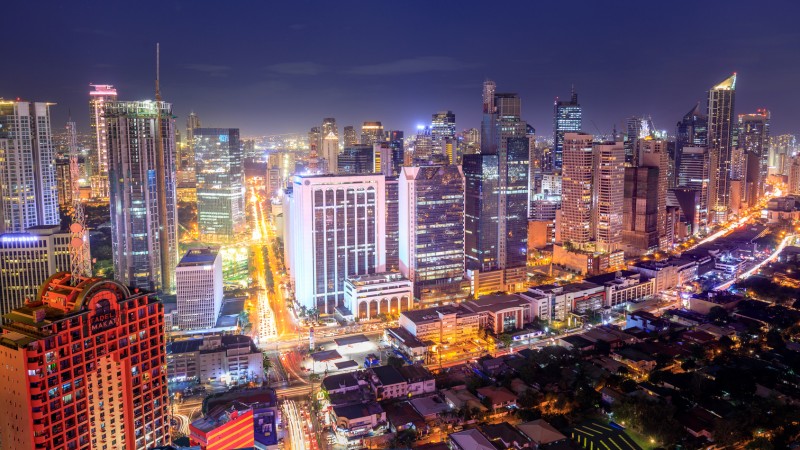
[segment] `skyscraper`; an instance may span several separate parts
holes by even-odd
[[[745,191],[747,196],[743,199],[749,205],[755,205],[764,195],[764,188],[768,173],[769,159],[769,149],[770,141],[769,137],[770,113],[767,109],[759,109],[755,114],[742,114],[738,116],[739,123],[738,144],[743,150],[747,161],[745,174],[746,186]]]
[[[708,129],[708,116],[701,111],[699,101],[677,124],[677,128],[675,148],[676,185],[681,185],[677,178],[681,177],[678,169],[681,165],[682,151],[684,147],[707,147]]]
[[[111,226],[115,276],[123,284],[152,291],[174,292],[174,272],[177,261],[177,240],[174,123],[171,103],[147,101],[129,102],[119,101],[106,103],[104,110],[108,128]],[[163,190],[159,189],[158,174],[163,173]],[[159,158],[159,147],[163,149],[163,159]]]
[[[445,146],[448,141],[452,142],[455,138],[456,127],[455,122],[455,114],[451,111],[440,111],[432,115],[431,132],[434,152],[441,154],[445,154]]]
[[[584,133],[575,133],[571,132],[563,134],[563,155],[562,182],[561,186],[562,198],[560,233],[561,241],[565,243],[569,242],[577,248],[582,248],[591,241],[592,237],[591,223],[592,219],[592,202],[593,192],[592,188],[594,164],[593,158],[592,135]]]
[[[697,222],[699,227],[705,227],[708,223],[708,217],[710,173],[710,159],[708,149],[704,147],[691,147],[687,146],[682,148],[682,154],[678,171],[678,188],[690,188],[698,191],[700,200],[697,206]],[[700,230],[693,230],[694,234]]]
[[[658,197],[659,179],[660,174],[657,167],[626,167],[625,171],[622,239],[626,256],[637,256],[659,249]]]
[[[464,278],[464,177],[460,166],[452,165],[404,167],[399,180],[399,253],[401,273],[414,283],[414,297],[424,305],[441,304],[462,300],[468,295],[469,287]]]
[[[344,280],[348,277],[386,271],[386,226],[385,181],[383,175],[344,175],[308,176],[298,175],[293,178],[291,189],[287,194],[284,212],[287,218],[285,222],[287,269],[295,287],[297,303],[309,309],[316,308],[322,313],[333,314],[336,307],[344,304]]]
[[[365,121],[362,125],[361,132],[361,145],[367,145],[371,146],[376,143],[383,140],[383,126],[380,121],[372,122]]]
[[[405,164],[405,156],[404,143],[403,139],[404,135],[403,131],[393,130],[388,133],[389,145],[391,150],[391,154],[393,171],[391,175],[398,176],[401,171],[402,166]]]
[[[62,232],[59,225],[34,226],[23,232],[0,234],[0,302],[0,317],[16,308],[22,307],[26,299],[34,299],[43,282],[53,274],[57,272],[70,270],[70,248],[71,236],[69,232]]]
[[[191,112],[187,118],[186,140],[179,146],[175,145],[177,150],[176,173],[178,179],[178,183],[184,186],[195,186],[196,180],[195,168],[194,141],[194,130],[201,128],[201,121],[197,114]]]
[[[201,330],[215,327],[222,306],[223,294],[222,258],[217,248],[191,248],[179,262],[176,268],[176,286],[177,308],[179,324],[182,330]]]
[[[322,122],[322,126],[321,131],[323,139],[333,132],[338,141],[339,133],[335,118],[330,117],[328,118],[324,118]]]
[[[93,188],[92,197],[107,199],[109,196],[108,177],[108,145],[106,120],[104,116],[103,110],[105,102],[112,102],[117,100],[117,90],[111,85],[93,85],[90,94],[90,125],[94,134],[94,139],[90,151],[89,157],[92,176],[91,185]]]
[[[375,173],[375,154],[373,145],[358,145],[351,147],[346,147],[338,156],[336,173],[341,174],[368,174]]]
[[[323,161],[323,172],[335,174],[338,170],[339,139],[333,131],[329,131],[324,137],[320,154]]]
[[[239,136],[239,129],[231,128],[196,128],[194,132],[195,171],[197,180],[197,213],[200,235],[210,242],[232,242],[244,231],[245,225],[244,179],[242,153]]]
[[[308,143],[309,149],[321,149],[323,135],[320,127],[312,127],[308,134]]]
[[[637,166],[639,165],[637,160],[638,156],[637,146],[639,140],[652,135],[655,130],[650,117],[644,117],[634,116],[627,119],[626,124],[627,131],[625,137],[624,143],[625,155],[625,161],[627,165]]]
[[[521,117],[521,101],[517,94],[495,92],[496,87],[492,81],[486,81],[484,85],[484,95],[481,154],[464,156],[464,174],[466,181],[466,213],[467,264],[474,285],[487,284],[475,279],[482,273],[501,270],[503,274],[491,277],[501,283],[488,289],[492,290],[510,290],[512,285],[521,283],[525,275],[519,270],[507,270],[525,266],[527,251],[528,184],[530,151],[526,124]]]
[[[623,207],[624,191],[624,171],[625,157],[624,146],[622,142],[601,142],[594,144],[593,183],[593,209],[592,213],[593,236],[596,242],[596,250],[605,253],[613,252],[621,249],[622,239]]]
[[[554,138],[553,149],[546,171],[555,171],[560,172],[562,169],[563,151],[564,135],[569,132],[580,132],[582,129],[582,110],[578,101],[578,97],[573,86],[570,101],[562,101],[557,98],[554,104]]]
[[[343,142],[345,147],[350,147],[355,146],[359,144],[359,140],[356,133],[354,126],[345,126],[343,130]]]
[[[663,250],[668,250],[672,241],[668,239],[667,224],[667,191],[669,187],[669,158],[667,146],[667,141],[650,137],[646,137],[639,140],[638,146],[638,155],[636,159],[639,167],[654,167],[658,169],[657,197],[657,203],[656,207],[657,213],[657,230],[659,242],[659,248]]]
[[[734,110],[736,74],[734,74],[708,91],[708,143],[710,158],[709,221],[713,223],[720,223],[727,220],[730,207],[731,138],[734,125]]]
[[[385,193],[386,216],[385,223],[386,241],[385,245],[386,251],[386,271],[399,271],[399,180],[398,176],[386,175],[385,180]]]
[[[54,104],[41,102],[5,101],[0,98],[0,232],[21,232],[38,225],[51,225],[60,224],[55,164],[55,155],[52,138],[49,107]]]
[[[4,448],[25,449],[93,449],[98,448],[142,450],[168,444],[170,439],[163,307],[159,301],[143,292],[132,292],[119,282],[97,278],[82,279],[73,287],[69,273],[60,272],[48,278],[32,301],[6,315],[1,337],[3,344],[0,354],[0,377],[4,385],[0,392],[0,409],[11,416],[0,422],[0,438]]]

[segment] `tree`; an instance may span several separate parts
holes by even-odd
[[[273,366],[273,364],[269,357],[268,357],[266,353],[263,353],[262,358],[262,364],[264,375],[267,380],[269,379],[268,375],[270,370]]]
[[[405,363],[403,359],[399,357],[395,356],[389,356],[387,359],[387,365],[393,366],[398,369],[404,365]]]
[[[715,324],[720,325],[727,323],[729,319],[728,311],[722,307],[718,306],[713,306],[709,311],[707,318]]]
[[[499,341],[503,344],[505,348],[509,347],[513,341],[513,336],[509,335],[511,334],[504,333],[498,337]]]

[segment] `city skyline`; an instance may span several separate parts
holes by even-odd
[[[24,77],[15,71],[0,76],[3,97],[55,102],[53,124],[65,123],[69,110],[83,110],[89,82],[113,84],[125,99],[143,99],[151,96],[155,71],[154,43],[162,43],[161,79],[165,98],[177,106],[175,112],[181,122],[194,110],[211,126],[241,128],[243,136],[304,132],[323,117],[336,117],[340,126],[360,124],[370,120],[382,121],[386,129],[414,130],[416,124],[427,123],[432,111],[451,110],[458,116],[457,129],[480,126],[478,88],[487,77],[521,95],[526,120],[543,136],[550,136],[552,101],[568,94],[571,84],[581,94],[585,132],[605,135],[632,115],[650,115],[656,127],[671,132],[688,105],[704,99],[708,86],[736,71],[742,80],[736,104],[742,112],[765,108],[773,112],[773,134],[796,132],[798,120],[792,108],[800,94],[787,89],[800,62],[786,56],[800,44],[800,34],[791,31],[789,10],[797,7],[766,5],[758,16],[746,17],[750,26],[731,37],[722,27],[743,20],[746,8],[715,9],[712,5],[692,5],[694,14],[682,14],[672,5],[649,5],[646,11],[634,4],[620,3],[617,8],[585,2],[578,8],[553,5],[521,6],[501,24],[487,23],[482,34],[454,23],[442,28],[430,26],[446,11],[431,5],[430,15],[375,5],[332,11],[329,20],[342,26],[320,33],[322,17],[307,14],[293,5],[264,5],[262,14],[250,14],[234,6],[214,13],[215,18],[242,22],[235,31],[225,35],[193,33],[208,11],[176,0],[154,15],[146,5],[129,10],[122,6],[104,11],[57,5],[36,13],[50,32],[10,49],[8,57],[27,69]],[[419,32],[362,39],[381,30],[380,21],[367,20],[390,13],[399,22],[415,19]],[[140,38],[129,41],[127,35],[103,25],[121,17],[138,28]],[[577,29],[593,29],[591,40],[586,33],[558,34],[558,40],[552,39],[563,20],[567,16]],[[641,52],[627,50],[629,38],[653,27],[664,32],[648,33]],[[476,4],[466,4],[457,13],[469,24],[486,12]],[[492,29],[507,28],[512,42],[498,50]],[[627,11],[619,27],[596,27],[605,18],[618,18],[618,9]],[[433,51],[426,43],[441,31],[453,37]],[[26,16],[28,5],[14,4],[10,15]],[[76,113],[80,132],[89,131],[88,118]],[[630,56],[612,65],[606,63],[622,50]],[[94,47],[91,53],[64,49]],[[706,29],[707,38],[698,39],[697,29]],[[719,52],[719,39],[728,40],[724,50]],[[544,18],[530,25],[530,17]]]

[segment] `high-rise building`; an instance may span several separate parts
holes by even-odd
[[[59,207],[63,209],[72,205],[72,190],[73,190],[71,169],[69,158],[58,158],[55,162],[56,174],[57,192],[59,203]]]
[[[788,180],[788,193],[796,195],[800,195],[800,156],[796,156],[791,159],[791,163],[789,167]]]
[[[465,155],[462,167],[465,179],[465,247],[466,269],[485,272],[497,269],[498,263],[498,203],[499,199],[498,170],[498,154],[473,154]]]
[[[699,101],[677,124],[677,130],[675,144],[675,166],[677,170],[681,165],[682,151],[684,147],[707,147],[708,129],[708,116],[701,111]],[[676,170],[676,177],[680,177],[680,173]],[[676,184],[680,186],[680,182],[676,180]]]
[[[386,175],[385,180],[385,192],[386,218],[385,222],[386,238],[386,271],[389,272],[399,271],[399,180],[398,176]]]
[[[797,139],[795,135],[787,134],[783,135],[770,137],[770,147],[769,166],[771,171],[783,175],[787,175],[789,168],[792,163],[792,156],[798,152]]]
[[[660,171],[657,167],[645,166],[641,167],[625,167],[625,174],[622,239],[626,256],[636,256],[658,250],[659,246],[658,201],[658,195]]]
[[[624,146],[622,142],[600,142],[594,144],[593,190],[592,201],[593,205],[592,216],[593,236],[596,242],[596,250],[605,253],[615,252],[621,248],[622,238],[624,187],[624,173],[625,157]]]
[[[54,104],[39,102],[7,101],[0,99],[0,232],[20,232],[38,225],[53,225],[60,224],[55,164],[56,159],[52,139],[49,107]]]
[[[373,145],[359,145],[351,147],[345,147],[343,151],[338,155],[337,166],[337,173],[354,175],[361,174],[368,174],[375,173],[375,154]]]
[[[555,171],[560,172],[562,169],[564,137],[565,133],[572,132],[580,132],[582,129],[582,110],[578,100],[577,94],[573,87],[570,101],[562,101],[557,98],[554,104],[554,135],[553,150],[545,171]]]
[[[117,90],[111,85],[98,85],[93,84],[90,93],[90,123],[94,136],[93,142],[90,148],[89,161],[91,169],[91,184],[93,188],[92,197],[105,199],[109,198],[108,175],[108,145],[106,120],[103,111],[105,102],[112,102],[117,100]]]
[[[284,202],[286,254],[287,268],[294,284],[297,303],[309,309],[316,308],[322,313],[333,314],[336,307],[344,305],[344,280],[349,277],[386,271],[386,225],[385,180],[383,175],[346,175],[308,176],[298,175],[293,178],[293,182]]]
[[[70,248],[71,236],[69,232],[62,232],[59,225],[45,225],[30,228],[24,232],[0,234],[0,287],[0,316],[22,306],[26,299],[34,299],[40,287],[49,276],[57,272],[70,270]]]
[[[324,137],[320,154],[322,165],[322,172],[335,174],[338,170],[339,140],[337,135],[333,131],[329,131]]]
[[[36,297],[26,304],[5,315],[7,323],[3,326],[0,351],[0,409],[10,416],[0,422],[0,439],[4,448],[25,449],[94,449],[101,448],[142,450],[168,444],[170,438],[163,306],[159,301],[143,292],[132,291],[119,282],[97,278],[82,279],[73,287],[69,273],[59,272],[46,280]]]
[[[770,142],[769,138],[770,112],[765,109],[759,109],[755,114],[742,114],[738,116],[739,124],[738,141],[739,147],[743,149],[747,163],[744,175],[746,184],[745,191],[746,195],[743,200],[749,205],[754,205],[763,197],[765,185],[768,173],[769,159],[769,148]]]
[[[200,330],[214,328],[222,305],[223,291],[222,259],[218,249],[207,247],[190,249],[179,262],[176,268],[176,286],[177,308],[180,330]]]
[[[657,228],[659,243],[659,248],[667,251],[672,243],[667,230],[667,191],[669,187],[669,166],[668,143],[667,141],[650,137],[646,137],[639,140],[638,145],[638,155],[636,159],[639,167],[654,167],[658,169],[657,199]]]
[[[309,149],[321,149],[323,135],[320,127],[312,127],[308,134],[308,145]]]
[[[152,291],[174,292],[174,273],[177,260],[177,239],[174,122],[171,103],[147,101],[130,102],[107,102],[104,111],[107,122],[109,141],[109,165],[112,248],[115,276],[125,285]],[[159,182],[159,173],[163,174],[163,180]],[[163,159],[158,158],[161,148]],[[158,188],[161,182],[164,190]]]
[[[433,138],[429,127],[418,128],[417,133],[414,142],[413,161],[415,165],[429,165],[433,155]]]
[[[709,218],[710,223],[720,223],[727,220],[730,207],[730,197],[731,139],[734,126],[734,110],[736,74],[734,74],[708,91],[708,144],[710,159]]]
[[[592,186],[594,165],[593,158],[592,135],[584,133],[575,133],[571,132],[563,134],[563,159],[561,189],[562,197],[560,232],[561,241],[565,243],[569,242],[577,248],[582,248],[592,240],[592,203],[593,191]]]
[[[343,139],[344,147],[351,147],[359,145],[359,140],[356,133],[354,126],[345,126],[343,130]]]
[[[324,118],[322,122],[321,133],[323,139],[331,133],[333,133],[338,142],[339,133],[335,118],[329,117],[331,118]]]
[[[361,145],[366,145],[371,146],[377,142],[383,141],[383,126],[380,121],[370,122],[366,121],[362,123],[361,134],[361,139],[360,141]]]
[[[187,118],[186,131],[186,140],[179,146],[176,145],[177,152],[176,169],[176,175],[178,179],[178,183],[184,186],[194,186],[196,182],[195,167],[196,169],[194,150],[194,131],[202,126],[199,116],[192,111]]]
[[[639,140],[651,136],[655,130],[650,117],[644,117],[634,116],[628,118],[626,122],[626,127],[627,131],[625,135],[624,145],[625,153],[625,161],[628,166],[639,166],[637,159],[638,155],[637,146]]]
[[[404,135],[403,131],[393,130],[387,133],[388,140],[391,151],[393,173],[390,175],[398,176],[401,171],[401,169],[405,162],[405,155],[403,139]]]
[[[441,304],[462,300],[469,294],[469,285],[464,279],[464,176],[460,166],[450,165],[404,167],[399,180],[399,253],[401,273],[414,283],[414,297],[424,305]]]
[[[698,214],[697,221],[699,227],[705,227],[708,223],[708,217],[710,173],[710,159],[708,149],[704,147],[683,147],[682,154],[678,171],[678,187],[693,189],[700,192],[700,199],[697,214]],[[692,230],[695,233],[700,230]]]
[[[239,136],[239,129],[231,128],[196,128],[193,139],[194,144],[197,202],[197,213],[200,236],[211,242],[232,242],[244,231],[246,224],[245,220],[244,179],[242,152]]]
[[[441,154],[445,154],[445,146],[448,141],[454,141],[456,133],[455,116],[452,111],[441,111],[432,115],[431,132],[434,152]]]

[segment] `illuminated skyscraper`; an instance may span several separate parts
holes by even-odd
[[[677,131],[675,145],[675,153],[676,185],[680,185],[680,174],[679,169],[681,165],[682,152],[684,147],[707,147],[708,129],[708,117],[701,110],[699,102],[677,123]]]
[[[294,177],[284,205],[287,267],[295,287],[297,302],[308,309],[318,308],[321,313],[333,314],[336,307],[344,304],[344,280],[349,277],[386,271],[386,226],[385,183],[383,175],[329,175],[305,176],[299,175]]]
[[[321,131],[323,139],[332,133],[336,136],[338,141],[339,133],[338,128],[336,123],[336,119],[331,117],[332,118],[324,118],[322,122],[322,126]]]
[[[617,251],[621,248],[622,238],[624,183],[625,174],[624,170],[625,158],[624,146],[622,142],[602,142],[594,144],[593,183],[593,202],[592,219],[593,233],[596,244],[596,250],[605,253]]]
[[[314,148],[318,150],[321,148],[323,135],[320,127],[312,127],[308,134],[308,143],[309,149]]]
[[[639,165],[637,160],[638,156],[637,145],[638,140],[652,135],[654,128],[651,118],[647,117],[642,117],[634,116],[627,119],[626,125],[627,131],[624,142],[625,154],[625,161],[628,165],[635,166]]]
[[[677,183],[679,188],[687,188],[699,191],[699,203],[697,206],[697,223],[700,228],[707,226],[708,222],[708,217],[710,173],[710,159],[708,149],[704,147],[691,147],[687,146],[682,148],[682,154],[679,167],[677,171],[678,175],[678,181]],[[700,230],[693,230],[694,234]]]
[[[359,140],[356,133],[354,126],[345,126],[343,130],[343,142],[345,147],[350,147],[355,146],[359,144]]]
[[[563,151],[564,135],[569,132],[580,132],[582,129],[582,110],[578,100],[577,94],[573,88],[570,101],[560,101],[557,97],[554,106],[554,137],[553,150],[551,153],[551,157],[545,170],[560,172],[562,169]]]
[[[708,91],[708,143],[710,158],[709,219],[710,223],[719,223],[727,220],[730,206],[731,137],[734,124],[734,110],[736,74],[734,74]]]
[[[38,225],[52,225],[59,224],[58,195],[56,179],[55,156],[52,137],[49,108],[53,103],[13,101],[0,100],[0,232],[21,232]]]
[[[194,146],[194,130],[201,128],[201,122],[199,117],[192,111],[187,118],[186,140],[179,146],[176,145],[177,153],[176,168],[178,183],[187,186],[194,186],[196,182]]]
[[[124,285],[153,291],[174,292],[174,273],[177,260],[177,240],[174,123],[171,103],[150,101],[128,102],[106,102],[104,113],[107,120],[109,143],[109,165],[112,248],[115,275]],[[157,174],[163,170],[165,191],[160,192]],[[163,148],[163,160],[158,160],[159,147]]]
[[[82,279],[73,286],[68,272],[60,272],[47,279],[31,302],[5,315],[6,322],[0,336],[0,379],[4,380],[0,393],[0,409],[6,416],[0,423],[0,440],[7,449],[120,449],[143,450],[170,443],[170,424],[166,372],[166,355],[163,307],[159,301],[143,292],[133,291],[119,282],[97,278]]]
[[[349,174],[353,175],[360,174],[368,174],[375,173],[375,154],[373,145],[359,145],[351,147],[346,147],[338,156],[336,173],[341,174]]]
[[[739,123],[738,144],[744,151],[746,163],[745,180],[746,185],[745,189],[746,195],[744,199],[748,205],[754,205],[764,196],[764,188],[768,173],[769,159],[769,141],[770,111],[760,108],[755,114],[742,114],[738,116]]]
[[[659,171],[657,167],[626,167],[625,171],[622,239],[626,256],[636,256],[657,250],[659,246],[658,199]]]
[[[449,141],[453,141],[455,138],[456,127],[455,122],[455,114],[451,111],[442,111],[432,114],[431,133],[434,151],[440,154],[445,154],[445,144]]]
[[[464,177],[460,166],[452,165],[404,167],[399,180],[399,255],[401,273],[413,282],[415,298],[424,305],[441,304],[463,300],[469,294],[469,287],[464,278]]]
[[[650,137],[639,139],[638,146],[638,155],[636,159],[639,167],[654,167],[658,169],[657,175],[658,179],[656,188],[657,232],[659,243],[659,247],[663,250],[668,250],[671,245],[667,230],[667,191],[669,187],[669,158],[667,146],[667,141]],[[648,174],[648,182],[651,175],[652,174]]]
[[[202,330],[212,328],[216,325],[222,304],[223,296],[223,283],[222,258],[218,248],[192,248],[183,256],[176,269],[176,293],[178,318],[181,330]]]
[[[393,173],[385,175],[391,175],[398,176],[401,171],[402,166],[405,164],[405,156],[404,143],[403,139],[404,135],[403,131],[393,130],[387,133],[391,153]]]
[[[592,135],[584,133],[570,133],[563,134],[563,159],[561,191],[562,195],[562,202],[560,226],[560,237],[562,242],[569,242],[578,248],[582,248],[591,241],[592,237],[591,223],[592,219],[592,202],[593,192],[592,188],[594,164],[593,159]]]
[[[361,129],[361,145],[367,145],[371,146],[377,142],[383,141],[383,125],[379,122],[364,122]]]
[[[329,173],[334,174],[338,172],[339,141],[337,136],[333,131],[329,131],[325,136],[323,140],[321,151],[319,154],[322,159],[323,171],[325,173]]]
[[[94,139],[90,151],[89,159],[91,170],[91,185],[93,189],[92,197],[105,199],[109,198],[108,175],[108,145],[106,120],[103,113],[104,103],[117,101],[117,90],[111,85],[90,85],[93,89],[90,93],[90,125],[94,134]]]
[[[244,182],[242,151],[239,136],[239,129],[231,128],[196,128],[194,132],[195,171],[197,180],[197,213],[200,236],[210,242],[233,242],[245,229]]]

